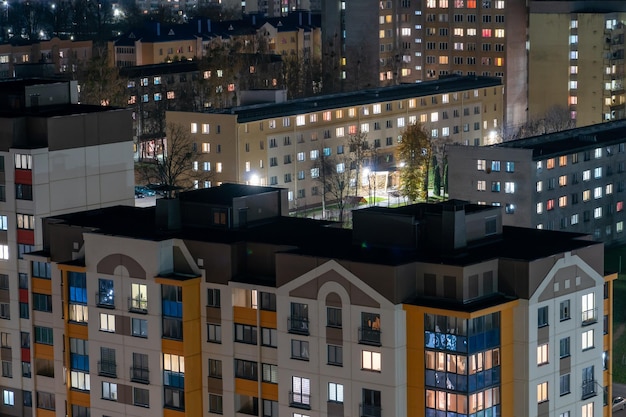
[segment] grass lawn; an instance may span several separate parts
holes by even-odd
[[[620,301],[626,299],[626,245],[609,249],[605,252],[605,269],[609,271],[618,271],[620,264],[620,254],[621,256],[621,272],[618,278],[614,283],[614,310],[613,331],[615,332],[621,326],[626,326],[626,309]],[[626,383],[626,332],[622,331],[619,338],[613,340],[613,357],[611,359],[613,374],[613,383]]]

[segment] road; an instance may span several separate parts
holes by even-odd
[[[614,383],[613,386],[613,397],[621,396],[626,398],[626,384],[620,384]],[[626,411],[624,410],[620,410],[613,412],[613,415],[626,416]]]

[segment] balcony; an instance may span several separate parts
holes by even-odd
[[[130,312],[132,312],[146,314],[148,310],[148,304],[147,299],[143,298],[133,297],[129,297],[128,300],[128,308]]]
[[[310,395],[297,392],[289,391],[289,405],[296,408],[307,409],[307,410],[311,408],[310,403]]]
[[[381,330],[367,327],[360,327],[358,330],[359,343],[364,344],[376,346],[381,346]]]
[[[110,292],[101,291],[98,291],[97,293],[96,291],[96,305],[99,307],[104,308],[115,309],[114,294]]]
[[[593,308],[593,309],[586,310],[582,312],[581,316],[582,322],[581,320],[582,326],[584,326],[592,324],[593,324],[597,322],[597,308]]]
[[[115,362],[107,361],[98,361],[97,366],[98,364],[98,375],[103,376],[116,378],[117,376],[116,368],[117,366]]]
[[[581,387],[582,389],[582,395],[581,399],[584,400],[597,395],[597,389],[596,391],[597,381],[595,380],[584,380]]]
[[[130,366],[130,379],[133,383],[134,382],[145,384],[149,384],[149,370],[148,368],[132,366],[131,368]]]
[[[309,319],[300,317],[289,317],[288,320],[288,329],[289,333],[292,333],[304,335],[309,335]]]
[[[360,416],[363,417],[381,417],[382,415],[382,409],[380,405],[360,404]]]

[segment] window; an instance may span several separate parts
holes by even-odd
[[[276,294],[264,292],[261,292],[260,295],[261,310],[270,311],[276,311]]]
[[[133,387],[133,405],[148,408],[149,406],[149,390],[136,387]]]
[[[22,169],[31,170],[32,168],[32,157],[31,155],[23,154],[15,154],[15,168],[18,169]]]
[[[570,300],[565,300],[560,303],[560,320],[563,321],[569,319],[570,319]],[[576,224],[573,222],[572,220],[572,224]]]
[[[342,326],[342,310],[339,308],[327,307],[327,326],[330,327],[341,328]]]
[[[212,413],[219,414],[223,414],[223,399],[222,395],[214,394],[209,394],[209,412]]]
[[[308,304],[296,303],[291,302],[291,314],[289,318],[289,332],[303,334],[309,335]]]
[[[208,361],[208,376],[212,378],[221,379],[222,377],[222,360],[210,359]]]
[[[33,310],[38,311],[48,312],[52,312],[52,302],[51,295],[41,294],[37,293],[33,293]]]
[[[132,323],[132,336],[140,337],[144,337],[144,338],[148,337],[148,330],[147,332],[148,327],[147,320],[143,319],[132,318],[131,325]]]
[[[338,366],[342,366],[343,362],[343,351],[342,346],[330,345],[327,346],[328,356],[328,364],[331,365]]]
[[[0,318],[5,319],[10,319],[10,304],[8,303],[0,303]]]
[[[548,401],[548,383],[547,381],[537,385],[537,402],[540,403]]]
[[[278,417],[278,403],[277,401],[267,400],[263,400],[263,417]],[[295,417],[296,413],[294,413]]]
[[[32,189],[32,185],[28,184],[17,184],[16,182],[15,187],[15,198],[19,200],[32,200],[33,198]]]
[[[548,363],[548,344],[546,343],[547,344],[542,344],[537,347],[537,365],[543,365]]]
[[[276,329],[268,328],[261,328],[262,336],[262,340],[261,342],[263,346],[273,347],[277,347],[277,331]]]
[[[48,327],[35,326],[34,329],[35,339],[35,343],[47,344],[48,345],[53,345],[53,329]]]
[[[207,323],[207,341],[213,343],[221,343],[222,338],[221,333],[221,325],[211,323]]]
[[[559,352],[560,358],[562,358],[570,356],[570,337],[567,337],[560,339],[560,347]]]
[[[12,362],[9,360],[2,360],[1,363],[1,373],[2,377],[8,378],[12,378]]]
[[[68,273],[69,287],[69,320],[80,323],[87,323],[88,319],[87,297],[86,282],[86,273],[70,272]]]
[[[240,324],[235,324],[235,341],[237,342],[256,345],[257,343],[257,326],[252,326]]]
[[[478,180],[477,183],[477,190],[480,191],[486,191],[486,181],[482,180]]]
[[[38,278],[51,279],[51,268],[49,262],[45,262],[33,261],[31,265],[32,267],[32,276]]]
[[[107,279],[98,279],[98,295],[97,302],[98,306],[103,307],[114,307],[114,287],[113,280]]]
[[[594,347],[594,331],[595,330],[591,329],[582,333],[582,350],[585,350],[590,349]]]
[[[4,389],[3,392],[3,404],[9,406],[13,406],[15,405],[14,400],[15,400],[14,396],[14,392],[10,390]]]
[[[55,397],[54,393],[50,393],[38,391],[37,394],[37,408],[55,411]]]
[[[505,182],[505,193],[515,193],[515,183],[513,182]]]
[[[381,352],[375,352],[363,350],[362,353],[362,369],[367,370],[381,372]]]
[[[583,172],[583,181],[589,181],[591,177],[591,173],[590,170],[586,170],[584,171]]]
[[[294,405],[309,408],[310,406],[310,379],[306,378],[302,378],[297,376],[292,376],[292,391],[290,401],[290,405]]]
[[[34,217],[33,215],[23,214],[18,213],[17,216],[17,228],[20,229],[33,230],[35,226],[34,221]]]
[[[570,375],[569,373],[560,376],[560,395],[562,396],[570,393]]]
[[[367,416],[374,416],[378,417],[382,415],[381,404],[381,392],[367,389],[362,389],[362,404],[363,409],[362,415]]]
[[[491,184],[491,191],[494,192],[500,192],[501,185],[500,181],[492,181]]]
[[[217,289],[209,288],[207,291],[207,306],[219,308],[221,306],[220,291],[221,290]]]
[[[592,402],[585,404],[582,407],[582,417],[594,417],[594,403]]]
[[[341,384],[336,383],[332,382],[329,382],[328,387],[328,401],[334,402],[343,403],[344,399],[343,392],[343,385]]]
[[[278,367],[277,365],[269,364],[264,364],[266,363],[262,364],[262,381],[265,382],[277,384],[278,382],[278,377],[277,375],[278,371]]]
[[[117,401],[117,385],[118,384],[105,381],[103,381],[102,384],[102,399]]]
[[[515,163],[511,161],[507,161],[505,165],[505,168],[506,172],[511,173],[515,171]]]
[[[291,357],[294,359],[309,360],[309,341],[304,341],[292,339],[291,342]]]
[[[255,362],[245,360],[235,359],[235,377],[240,378],[257,381],[258,379],[258,364]]]
[[[582,296],[582,324],[588,324],[596,322],[595,296],[593,292]]]
[[[100,347],[101,355],[101,359],[98,363],[98,374],[102,376],[117,377],[117,369],[115,357],[115,349],[104,347]]]
[[[548,320],[548,306],[543,306],[545,307],[540,307],[538,310],[538,327],[541,327],[549,325]]]

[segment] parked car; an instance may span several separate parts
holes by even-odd
[[[155,196],[156,192],[144,186],[140,186],[136,185],[135,188],[135,196],[138,198],[146,197],[147,196]]]
[[[614,397],[612,403],[612,411],[623,410],[625,409],[626,405],[626,398],[618,396],[619,397]]]

